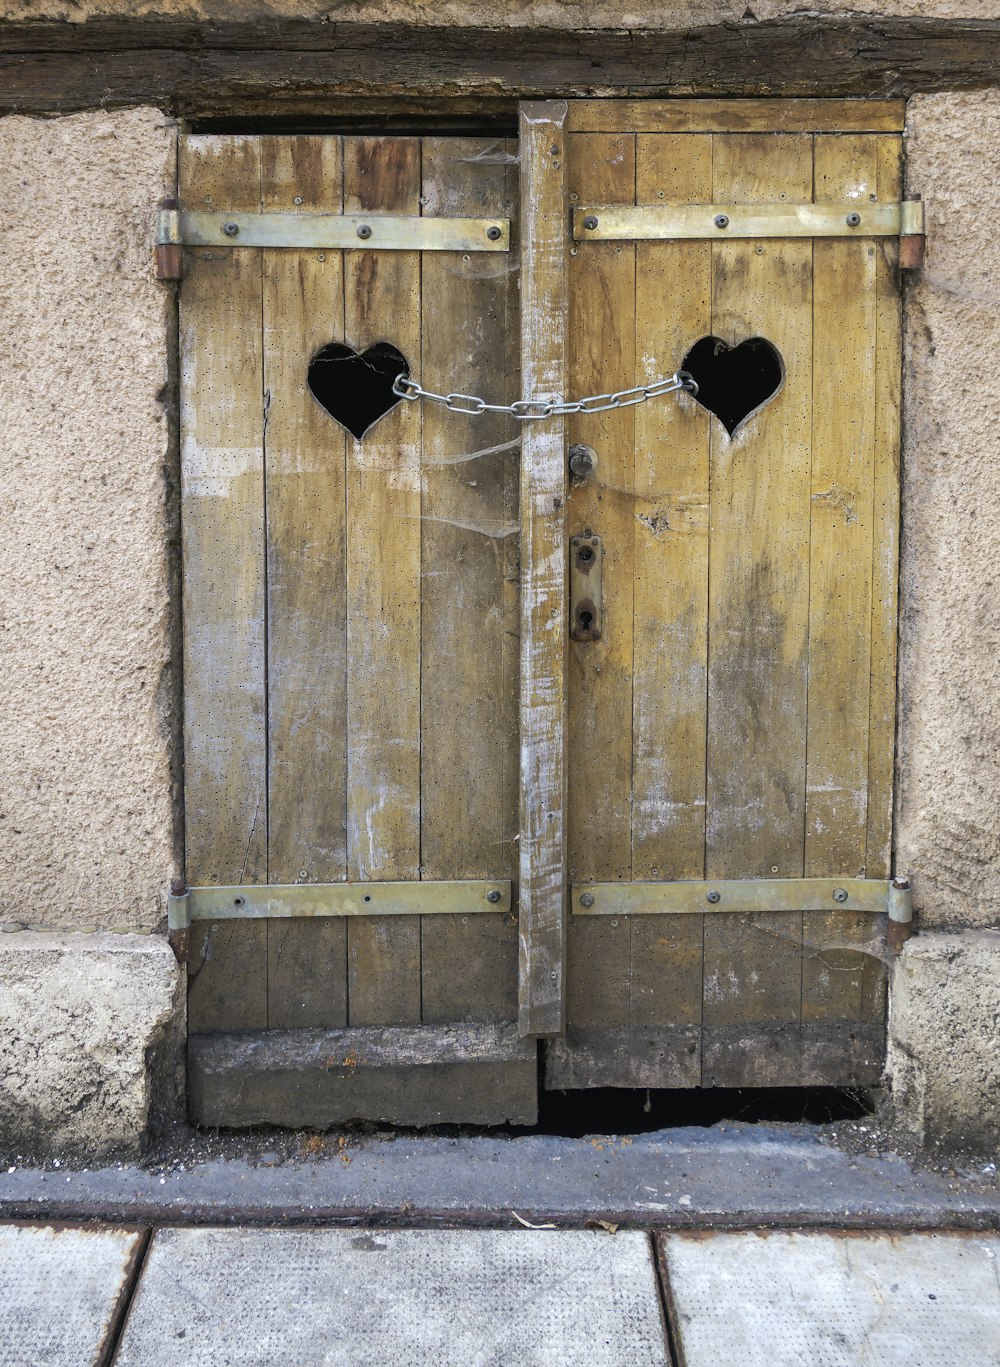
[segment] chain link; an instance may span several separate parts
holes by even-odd
[[[548,401],[536,399],[521,399],[507,405],[489,403],[475,395],[460,393],[440,394],[427,390],[404,372],[393,381],[393,394],[409,401],[425,400],[443,405],[451,411],[471,415],[487,413],[503,413],[523,421],[573,414],[598,413],[634,405],[673,392],[684,390],[695,396],[699,386],[687,371],[679,371],[670,376],[651,383],[612,393],[593,395],[576,401]]]

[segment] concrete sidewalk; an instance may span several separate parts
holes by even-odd
[[[476,1230],[219,1227],[139,1229],[13,1224],[0,1226],[0,1365],[6,1367],[361,1367],[729,1367],[869,1366],[996,1367],[1000,1362],[1000,1238],[975,1233],[765,1232],[509,1229]]]

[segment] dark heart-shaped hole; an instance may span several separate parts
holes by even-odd
[[[333,418],[360,440],[374,424],[401,401],[391,388],[397,376],[410,373],[408,362],[397,348],[386,342],[376,343],[360,354],[344,343],[332,342],[322,347],[309,362],[308,383],[311,393]]]
[[[784,379],[784,363],[776,347],[764,337],[751,337],[733,348],[717,336],[705,336],[695,343],[684,358],[682,366],[698,384],[697,402],[715,414],[731,437],[743,423],[771,400],[781,387]]]

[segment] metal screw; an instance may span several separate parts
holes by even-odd
[[[296,205],[301,205],[303,201],[302,196],[295,196],[292,202]]]
[[[490,889],[486,895],[487,901],[493,904],[497,903],[501,900],[502,894],[498,889]]]
[[[227,222],[223,227],[223,233],[229,237],[236,237],[239,233],[239,225],[234,222]]]
[[[846,889],[840,888],[835,888],[833,892],[833,897],[836,902],[840,903],[847,902],[849,895]]]
[[[717,228],[724,229],[728,227],[730,221],[728,215],[721,213],[714,217],[714,223]]]
[[[721,900],[721,894],[717,891],[713,890],[708,892],[706,898],[707,902],[714,905],[719,903]]]
[[[892,885],[896,890],[905,891],[910,889],[910,879],[904,876],[897,876],[892,879]]]
[[[369,225],[359,225],[357,229],[357,235],[360,239],[365,240],[369,239],[373,233]]]
[[[488,239],[492,241],[498,241],[502,236],[502,231],[500,227],[493,225],[488,228],[486,234]]]
[[[849,227],[856,227],[860,225],[861,221],[861,215],[855,211],[847,215],[845,221]]]
[[[599,221],[597,217],[593,215],[589,215],[584,218],[583,223],[584,228],[588,230],[593,230],[597,228]]]
[[[617,918],[613,918],[610,923],[612,928],[616,928],[619,923]]]
[[[557,971],[551,971],[549,976],[552,981],[557,979]]]
[[[580,899],[581,906],[589,908],[593,906],[595,902],[594,894],[588,892],[583,894]]]

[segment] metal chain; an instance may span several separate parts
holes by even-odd
[[[695,396],[699,386],[687,371],[677,371],[672,376],[644,385],[612,393],[600,394],[573,401],[550,401],[535,399],[520,399],[508,405],[488,403],[478,396],[460,393],[440,394],[427,390],[404,372],[393,381],[393,394],[410,401],[425,400],[444,405],[451,411],[473,415],[485,413],[504,413],[522,421],[579,413],[597,413],[634,405],[664,394],[685,390]]]

